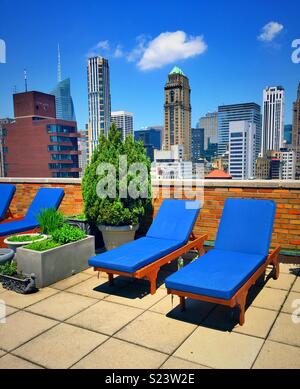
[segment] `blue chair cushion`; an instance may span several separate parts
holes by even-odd
[[[167,239],[174,240],[183,244],[187,242],[192,231],[195,222],[199,213],[200,207],[200,201],[183,200],[165,199],[159,209],[155,218],[146,235],[146,236],[150,238]]]
[[[15,185],[9,184],[0,184],[0,200],[1,198],[0,205],[0,220],[4,219],[8,208],[9,208],[10,203],[14,194],[16,189]]]
[[[53,208],[57,209],[60,204],[62,199],[64,195],[64,190],[61,188],[40,188],[36,194],[29,208],[28,209],[24,219],[33,223],[38,223],[37,218],[40,213],[43,209]]]
[[[244,199],[227,199],[225,203],[219,227],[215,244],[215,248],[219,250],[236,251],[251,254],[256,254],[267,257],[272,236],[272,232],[276,208],[275,202],[270,200]]]
[[[23,232],[34,229],[34,228],[38,227],[38,223],[36,222],[32,222],[28,220],[23,219],[23,220],[12,221],[0,224],[0,236],[5,236],[9,235]]]
[[[170,253],[181,246],[181,242],[173,240],[167,240],[147,237],[143,237],[120,246],[114,249],[90,258],[88,262],[90,266],[99,267],[114,270],[132,273],[141,268]]]
[[[167,288],[221,299],[229,300],[235,293],[265,261],[265,256],[258,254],[251,254],[228,251],[224,251],[215,249],[210,251],[203,256],[194,261],[165,279],[165,284]]]

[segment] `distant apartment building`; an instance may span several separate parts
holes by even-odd
[[[292,143],[292,124],[288,124],[284,125],[284,147],[291,147]]]
[[[153,128],[154,127],[147,127],[146,129],[142,129],[134,132],[134,136],[135,140],[142,141],[146,150],[147,155],[151,160],[152,162],[154,159],[154,150],[160,150],[161,148],[161,137],[162,135],[161,130]]]
[[[5,149],[4,154],[5,175],[9,177],[79,177],[80,170],[78,158],[80,153],[78,150],[78,135],[76,122],[72,121],[67,121],[56,118],[55,96],[39,92],[33,91],[13,95],[14,105],[14,114],[15,118],[13,122],[6,125],[4,140]]]
[[[151,166],[151,179],[192,179],[192,162],[188,161],[184,161],[184,149],[182,145],[172,145],[170,150],[154,150],[154,161]]]
[[[264,89],[263,94],[263,121],[262,134],[261,151],[261,155],[264,156],[267,151],[279,151],[283,147],[284,143],[284,106],[285,92],[283,87],[279,86],[275,87],[268,87]]]
[[[111,107],[110,84],[109,65],[107,59],[99,56],[88,58],[87,68],[88,90],[89,129],[89,150],[90,156],[98,144],[98,139],[100,135],[107,136],[110,127],[111,119]]]
[[[258,156],[260,151],[261,145],[261,124],[262,120],[261,113],[261,107],[255,103],[252,102],[248,103],[226,105],[218,106],[218,155],[221,156],[228,150],[229,146],[229,123],[235,121],[247,121],[254,124],[256,129],[256,145],[255,149],[256,153],[256,157]]]
[[[184,160],[190,160],[191,156],[191,117],[190,90],[189,81],[182,71],[182,70],[175,66],[168,76],[168,80],[164,89],[165,93],[164,112],[164,150],[171,150],[171,146],[176,145],[182,145],[184,150]]]
[[[269,157],[265,156],[264,157],[260,157],[256,159],[255,164],[255,178],[257,179],[264,180],[271,179],[271,160]]]
[[[233,179],[240,179],[244,180],[253,179],[255,174],[256,145],[256,130],[255,126],[252,122],[244,121],[235,121],[229,123],[229,173]]]
[[[122,139],[125,140],[128,135],[132,135],[133,137],[133,114],[129,112],[125,111],[114,111],[112,112],[111,113],[111,122],[115,123],[115,124],[118,129],[122,134]]]
[[[293,148],[296,153],[296,168],[295,177],[296,179],[300,179],[300,82],[299,82],[296,101],[293,104],[293,114],[292,135],[292,144]]]
[[[283,148],[279,150],[281,151],[273,152],[272,153],[272,158],[278,159],[280,162],[280,169],[279,178],[285,180],[294,180],[295,178],[296,164],[296,152],[290,149],[286,148]]]
[[[203,128],[192,128],[191,131],[191,142],[192,156],[191,161],[195,162],[199,161],[200,158],[203,158],[204,150],[204,134],[205,132]]]
[[[79,132],[80,136],[78,139],[78,150],[80,151],[79,160],[79,166],[81,170],[80,174],[81,178],[84,174],[85,168],[87,164],[89,161],[89,153],[88,134],[88,126],[87,124],[85,130],[80,130]]]
[[[280,151],[267,151],[265,156],[261,157],[256,160],[256,170],[255,174],[257,179],[272,179],[293,180],[295,179],[296,169],[296,153],[294,150],[286,148],[281,148]]]
[[[7,125],[15,121],[13,120],[15,119],[7,118],[3,118],[1,119],[0,120],[0,177],[4,177],[5,175],[4,153],[6,150],[5,142],[5,138],[7,131],[6,129]]]
[[[203,128],[204,130],[204,150],[208,150],[210,144],[217,144],[218,142],[218,112],[209,112],[199,119],[197,127],[199,128]]]

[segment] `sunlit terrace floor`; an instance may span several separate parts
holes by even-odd
[[[180,313],[177,297],[173,302],[168,295],[162,281],[171,269],[165,268],[160,273],[161,285],[156,294],[152,296],[148,294],[148,286],[147,282],[117,278],[114,287],[109,286],[104,275],[98,279],[96,274],[90,269],[55,284],[31,295],[20,295],[0,288],[0,299],[7,303],[7,324],[0,324],[0,368],[300,368],[300,324],[295,324],[292,320],[292,302],[296,299],[300,299],[300,265],[281,264],[281,274],[279,280],[268,279],[264,286],[258,285],[252,288],[249,298],[245,326],[234,325],[230,309],[211,304],[188,300],[186,312]]]

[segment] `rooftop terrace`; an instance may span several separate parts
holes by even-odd
[[[272,244],[282,244],[283,252],[279,280],[271,279],[268,269],[264,279],[253,286],[248,295],[246,321],[242,327],[238,325],[230,308],[206,302],[187,300],[187,311],[180,312],[178,299],[168,296],[164,284],[164,278],[176,270],[176,263],[164,266],[159,274],[159,288],[155,295],[150,295],[148,281],[117,277],[114,286],[109,286],[105,275],[98,276],[91,268],[43,289],[33,295],[21,295],[0,288],[0,299],[7,304],[7,323],[0,326],[0,368],[300,368],[300,322],[300,313],[295,313],[295,301],[300,299],[300,262],[298,257],[300,248],[300,182],[262,181],[206,180],[204,189],[205,201],[195,228],[195,234],[209,233],[206,250],[213,244],[224,201],[228,197],[249,197],[274,199],[278,205]],[[82,211],[80,180],[50,179],[1,179],[0,182],[14,182],[18,186],[11,208],[14,214],[23,215],[39,186],[63,186],[66,194],[60,209],[68,216]],[[154,210],[158,209],[164,194],[164,188],[160,187],[160,196],[154,203]],[[192,257],[186,254],[187,261]]]

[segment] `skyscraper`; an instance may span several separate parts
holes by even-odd
[[[89,150],[90,156],[98,143],[98,139],[101,134],[107,136],[111,121],[111,105],[110,86],[109,67],[108,60],[99,56],[88,58],[87,70],[88,84],[88,97],[89,119]]]
[[[133,135],[133,114],[129,112],[125,111],[114,111],[112,112],[111,113],[111,121],[114,122],[119,131],[123,134],[122,135],[123,141],[129,135]]]
[[[263,94],[263,127],[262,134],[261,155],[264,156],[268,150],[279,151],[282,146],[283,148],[284,134],[284,98],[285,92],[283,87],[279,86],[275,87],[268,87],[264,89]]]
[[[256,144],[255,148],[256,156],[257,157],[260,151],[261,143],[261,109],[259,105],[255,103],[251,102],[249,103],[245,103],[228,105],[218,106],[218,155],[220,156],[224,154],[228,149],[229,143],[229,123],[233,121],[247,121],[256,125]]]
[[[168,76],[168,80],[165,86],[164,121],[164,147],[166,150],[170,150],[172,145],[183,145],[184,151],[184,160],[190,160],[191,152],[191,116],[190,91],[189,81],[182,71],[182,70],[175,66]]]
[[[71,87],[69,78],[62,80],[61,62],[60,57],[60,49],[58,45],[58,60],[57,79],[57,83],[56,87],[52,90],[51,94],[55,96],[56,110],[56,115],[58,119],[69,121],[76,121],[75,113],[74,108],[73,101],[71,95]]]
[[[255,174],[256,145],[255,132],[255,126],[252,122],[244,121],[234,121],[229,123],[229,172],[233,179],[241,179],[245,180],[253,178]]]
[[[191,131],[191,141],[192,157],[192,161],[195,162],[199,161],[200,158],[203,157],[204,149],[204,138],[205,130],[202,128],[192,128]]]
[[[208,112],[206,115],[200,118],[197,127],[199,128],[203,128],[204,130],[204,150],[206,150],[209,148],[209,144],[217,144],[218,140],[218,113],[216,112],[211,112],[213,113]]]
[[[149,127],[148,128],[139,130],[134,132],[134,136],[135,140],[140,141],[142,141],[146,150],[147,155],[153,162],[154,156],[154,150],[160,150],[161,146],[161,130]]]
[[[293,148],[296,153],[296,179],[300,179],[300,82],[299,82],[296,101],[293,104],[293,113],[292,142]]]

